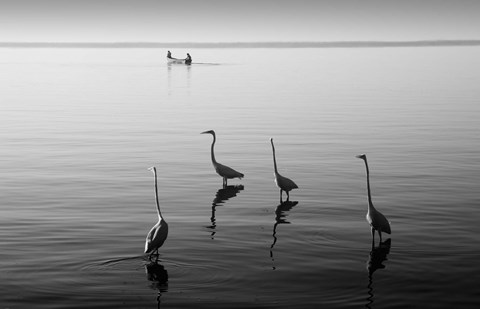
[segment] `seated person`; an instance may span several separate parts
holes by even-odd
[[[189,53],[187,53],[187,58],[185,60],[186,65],[187,64],[191,64],[192,63],[192,59]]]

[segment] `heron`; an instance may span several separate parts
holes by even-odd
[[[155,167],[150,167],[149,170],[153,172],[154,176],[155,198],[158,217],[158,221],[151,229],[147,235],[145,245],[145,254],[150,253],[149,258],[151,258],[153,254],[156,254],[158,259],[158,250],[164,243],[168,235],[168,225],[161,213],[158,196],[157,177],[157,172]]]
[[[366,221],[370,224],[371,228],[372,238],[372,246],[374,243],[375,231],[379,231],[378,232],[380,238],[380,242],[382,242],[382,232],[386,233],[391,234],[391,230],[389,222],[385,216],[381,213],[374,207],[372,202],[370,185],[369,176],[369,169],[367,161],[367,158],[365,154],[355,156],[358,158],[364,160],[366,168],[367,180],[368,202],[368,210],[366,216]]]
[[[290,179],[279,174],[278,171],[276,161],[275,153],[275,149],[273,141],[273,138],[270,138],[270,140],[272,147],[273,156],[274,168],[275,182],[278,188],[280,188],[280,201],[282,201],[282,191],[285,191],[287,195],[287,202],[289,199],[289,191],[290,191],[299,187],[295,184],[295,182]]]
[[[215,158],[214,151],[214,146],[216,142],[216,135],[213,129],[208,131],[205,131],[200,134],[211,134],[213,137],[213,141],[211,145],[211,160],[217,174],[221,176],[223,179],[223,186],[226,187],[227,185],[227,180],[230,179],[237,178],[242,179],[245,175],[225,165],[223,165],[217,162]]]

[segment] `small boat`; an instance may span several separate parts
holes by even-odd
[[[167,57],[167,62],[170,64],[187,64],[186,62],[187,58],[183,59],[180,59],[171,57]]]
[[[168,51],[167,56],[167,63],[172,64],[185,64],[189,65],[192,63],[192,59],[189,53],[187,53],[187,57],[183,59],[182,59],[171,57],[171,55],[170,51]]]

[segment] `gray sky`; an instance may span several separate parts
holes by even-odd
[[[333,0],[329,1],[315,0],[175,0],[167,1],[149,0],[0,0],[0,41],[94,42],[217,42],[306,41],[394,40],[480,39],[480,0]]]

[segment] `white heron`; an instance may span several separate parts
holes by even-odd
[[[369,176],[369,169],[367,161],[367,158],[365,154],[355,156],[358,158],[364,160],[366,168],[367,179],[368,201],[368,210],[366,216],[366,221],[370,224],[371,228],[372,238],[372,245],[374,242],[375,231],[379,231],[378,232],[380,238],[380,242],[382,242],[382,232],[386,233],[391,234],[391,230],[389,222],[385,216],[377,210],[375,208],[373,205],[371,195]]]
[[[282,201],[282,191],[285,191],[287,195],[287,202],[289,199],[289,191],[290,191],[299,187],[295,184],[295,182],[290,179],[279,174],[278,171],[276,161],[275,153],[275,149],[273,141],[273,138],[269,138],[272,146],[273,156],[274,168],[275,182],[278,188],[280,188],[280,201]]]
[[[227,186],[227,179],[240,178],[240,179],[244,177],[244,174],[241,173],[227,166],[221,164],[216,161],[214,153],[214,146],[216,142],[216,135],[214,131],[212,130],[208,130],[210,131],[205,131],[200,134],[212,134],[213,138],[213,141],[211,145],[211,160],[217,174],[221,176],[223,179],[223,186]]]
[[[150,258],[155,252],[158,258],[158,250],[164,243],[168,235],[168,225],[162,216],[160,208],[158,196],[157,179],[156,167],[152,167],[148,169],[153,172],[154,176],[156,206],[158,215],[158,221],[152,228],[147,235],[145,245],[145,249],[144,253],[150,253]]]

